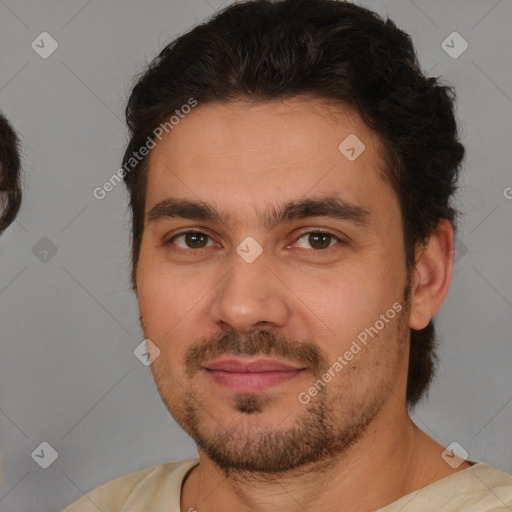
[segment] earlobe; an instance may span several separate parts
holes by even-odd
[[[411,285],[411,303],[409,327],[416,330],[420,330],[426,327],[431,319],[441,306],[448,292],[452,274],[455,251],[454,244],[454,237],[452,224],[446,219],[442,219],[425,244],[417,251],[416,262]]]

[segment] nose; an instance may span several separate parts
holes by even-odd
[[[289,319],[291,309],[289,305],[293,295],[290,290],[279,276],[277,271],[270,268],[264,252],[250,264],[236,253],[233,258],[233,265],[216,288],[216,292],[213,297],[210,312],[212,321],[224,330],[234,329],[240,333],[247,333],[262,328],[275,329],[285,326]]]

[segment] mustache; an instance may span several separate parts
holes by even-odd
[[[186,373],[189,378],[199,371],[204,363],[212,359],[225,355],[263,355],[277,357],[301,363],[316,376],[320,376],[329,366],[326,354],[316,345],[308,341],[296,341],[270,331],[258,331],[247,334],[241,334],[235,331],[225,331],[190,346],[185,359],[185,367]]]

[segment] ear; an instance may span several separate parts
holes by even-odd
[[[455,254],[454,236],[452,224],[446,219],[442,219],[428,239],[427,243],[417,250],[415,269],[413,276],[411,292],[411,305],[409,323],[409,327],[416,330],[420,330],[426,327],[431,319],[439,309],[447,294],[451,279]]]

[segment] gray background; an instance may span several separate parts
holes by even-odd
[[[120,184],[100,202],[91,192],[118,170],[126,138],[122,112],[133,79],[167,42],[208,16],[224,3],[213,0],[154,0],[150,2],[111,0],[34,1],[0,0],[0,107],[22,134],[25,174],[25,198],[19,218],[0,239],[0,449],[2,457],[1,511],[58,511],[90,489],[118,476],[163,462],[197,456],[193,443],[176,425],[159,399],[150,371],[132,353],[142,339],[135,300],[129,282],[129,214],[124,186]],[[512,473],[512,343],[512,274],[510,265],[512,201],[504,196],[512,185],[510,136],[512,120],[511,35],[512,3],[508,0],[449,1],[391,0],[362,2],[393,19],[413,37],[424,69],[456,86],[461,133],[468,152],[456,205],[462,210],[455,273],[449,295],[436,319],[441,343],[439,372],[428,399],[414,413],[415,422],[446,446],[455,440],[469,452],[471,460],[484,461]],[[470,44],[459,58],[449,57],[440,44],[455,30]],[[43,60],[30,45],[45,30],[60,46],[51,56]],[[30,455],[45,441],[59,453],[56,462],[43,470]]]

